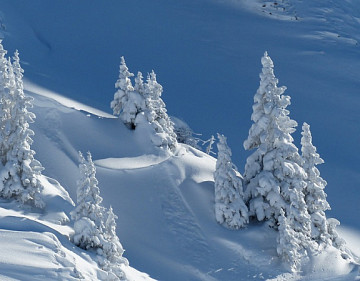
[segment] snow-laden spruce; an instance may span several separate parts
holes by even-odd
[[[292,271],[298,271],[301,267],[302,261],[307,255],[306,250],[302,247],[301,243],[302,239],[301,235],[294,230],[289,222],[288,218],[285,216],[285,212],[281,209],[280,211],[280,215],[278,219],[279,225],[278,229],[279,233],[278,238],[277,252],[278,254],[289,268]]]
[[[87,159],[84,158],[81,152],[79,152],[79,160],[80,178],[77,183],[77,203],[75,209],[71,212],[71,216],[74,221],[74,234],[72,238],[74,244],[83,249],[94,251],[98,256],[97,258],[99,266],[108,273],[108,280],[127,280],[121,268],[122,264],[128,265],[128,261],[122,255],[124,250],[116,233],[116,221],[117,216],[113,213],[112,208],[106,213],[106,209],[101,204],[103,200],[100,195],[100,191],[96,177],[96,169],[90,152],[87,153]]]
[[[134,129],[136,126],[135,121],[136,117],[139,112],[143,111],[144,107],[144,98],[139,92],[135,91],[130,78],[134,76],[134,74],[130,72],[126,64],[124,57],[121,57],[121,61],[119,73],[119,77],[115,84],[116,92],[114,95],[114,99],[111,103],[111,107],[114,115],[118,115],[123,122],[130,128]]]
[[[119,78],[115,84],[116,92],[114,95],[114,99],[111,103],[111,107],[114,115],[118,115],[125,125],[134,130],[139,124],[149,124],[154,131],[150,138],[156,146],[172,150],[176,147],[177,142],[175,133],[174,132],[174,125],[167,114],[166,106],[161,97],[163,90],[162,86],[157,82],[155,72],[153,71],[148,75],[146,83],[144,83],[142,73],[139,71],[135,79],[135,86],[132,85],[131,78],[135,75],[130,72],[126,65],[124,57],[121,57],[121,61],[119,74]]]
[[[263,67],[260,76],[261,80],[260,85],[254,97],[253,113],[250,119],[254,122],[249,131],[249,135],[243,144],[246,150],[256,149],[247,159],[245,167],[244,177],[247,187],[246,194],[249,201],[250,215],[255,216],[260,221],[269,220],[275,227],[282,208],[288,215],[290,204],[290,190],[296,187],[301,190],[305,188],[306,184],[304,180],[306,176],[305,172],[301,166],[301,158],[296,147],[293,143],[293,139],[291,135],[295,130],[297,123],[293,120],[289,118],[289,112],[286,108],[290,103],[290,97],[283,94],[287,87],[277,87],[278,81],[273,72],[273,63],[266,51],[261,60]]]
[[[119,280],[115,278],[120,278],[120,280],[126,280],[126,277],[121,267],[122,264],[129,265],[128,260],[122,256],[124,252],[123,248],[116,233],[116,220],[118,217],[114,214],[111,206],[109,207],[106,218],[104,232],[104,238],[106,242],[103,247],[103,255],[104,259],[98,258],[99,262],[102,268],[109,273],[108,280]]]
[[[312,136],[310,130],[310,126],[305,122],[302,127],[301,149],[303,162],[303,167],[307,175],[306,183],[305,198],[308,211],[311,217],[312,227],[312,231],[311,235],[314,240],[328,244],[330,243],[330,236],[327,229],[327,223],[325,211],[330,209],[330,205],[328,204],[324,190],[327,183],[321,178],[320,173],[316,166],[325,162],[316,151],[316,147],[312,143]]]
[[[246,193],[249,204],[250,216],[256,217],[260,221],[267,220],[269,225],[279,230],[278,246],[277,246],[280,257],[290,263],[291,270],[298,270],[303,260],[307,259],[308,255],[317,251],[319,245],[312,240],[311,217],[309,213],[305,196],[307,184],[307,175],[302,166],[303,162],[297,148],[293,143],[293,139],[291,135],[295,130],[297,123],[288,116],[290,112],[286,109],[290,102],[290,97],[283,94],[287,87],[277,87],[278,82],[273,71],[274,64],[266,52],[261,61],[263,66],[261,75],[260,85],[254,97],[253,113],[251,117],[253,124],[249,131],[248,139],[243,143],[246,150],[256,149],[247,159],[244,176],[247,188]]]
[[[0,124],[1,128],[0,133],[0,153],[1,161],[3,164],[6,162],[5,153],[6,137],[6,133],[4,129],[5,127],[6,121],[8,118],[10,105],[8,105],[9,101],[8,94],[9,92],[7,88],[8,84],[8,61],[6,57],[7,51],[3,47],[0,39]]]
[[[73,238],[74,244],[81,248],[88,250],[91,249],[95,250],[103,248],[104,238],[102,233],[104,228],[104,220],[105,208],[101,206],[102,199],[98,185],[98,182],[96,178],[96,170],[89,151],[87,155],[87,159],[86,160],[80,151],[79,154],[79,162],[80,178],[77,182],[77,203],[75,208],[71,213],[72,220],[74,220],[74,228],[75,232]]]
[[[33,123],[36,116],[27,109],[31,108],[33,99],[24,95],[23,78],[23,70],[20,64],[19,54],[16,50],[12,63],[10,59],[5,60],[5,52],[0,42],[1,88],[1,111],[0,136],[1,158],[0,185],[0,196],[6,198],[14,198],[23,203],[30,203],[39,208],[44,208],[45,204],[41,195],[43,188],[39,178],[43,169],[41,163],[34,158],[35,152],[31,147],[33,140],[30,138],[35,134],[29,127],[29,123]]]
[[[177,144],[176,135],[174,132],[174,125],[168,116],[165,104],[161,97],[163,91],[163,87],[157,82],[156,75],[153,70],[149,75],[148,73],[147,81],[145,85],[145,100],[146,108],[145,115],[147,120],[155,131],[155,133],[152,137],[152,140],[155,145],[164,148],[168,148],[173,151]]]
[[[307,123],[304,123],[302,127],[302,138],[301,138],[303,166],[307,175],[307,180],[306,178],[307,186],[305,192],[305,198],[309,214],[311,215],[312,230],[311,234],[313,239],[319,244],[319,250],[329,245],[331,245],[338,249],[346,256],[351,256],[345,246],[345,242],[339,235],[336,230],[336,226],[341,225],[339,221],[333,218],[326,219],[325,211],[330,210],[330,206],[326,199],[327,195],[324,191],[327,183],[320,175],[320,171],[315,167],[318,165],[324,163],[324,161],[317,152],[315,147],[312,143],[312,137],[310,127]]]
[[[219,143],[217,143],[218,151],[218,156],[216,164],[216,169],[214,174],[215,186],[215,214],[217,222],[231,229],[238,229],[245,226],[249,222],[248,213],[248,209],[244,202],[244,196],[241,178],[237,177],[231,158],[231,151],[227,144],[225,135],[218,134]]]

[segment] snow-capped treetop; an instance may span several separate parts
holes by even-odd
[[[120,115],[125,103],[127,99],[127,95],[132,91],[134,90],[130,78],[135,75],[129,71],[124,58],[122,55],[121,60],[119,72],[119,77],[115,84],[115,88],[117,89],[116,93],[114,95],[114,99],[111,103],[111,107],[113,110],[113,114],[116,115]]]
[[[301,147],[303,162],[303,167],[307,175],[306,201],[308,206],[309,212],[311,214],[317,211],[325,212],[325,211],[331,209],[326,199],[326,194],[324,191],[324,189],[327,184],[325,180],[321,178],[320,173],[316,166],[317,165],[324,163],[324,161],[316,151],[316,147],[312,143],[312,136],[310,130],[310,126],[305,122],[302,127],[302,136],[301,141],[302,149]]]
[[[324,161],[316,151],[316,147],[312,144],[312,137],[310,129],[310,125],[309,125],[305,122],[304,121],[302,128],[301,148],[302,156],[302,157],[307,160],[304,162],[304,169],[308,171],[310,169],[317,165],[325,163],[324,162]]]
[[[294,132],[297,125],[296,121],[292,120],[288,117],[289,111],[285,109],[290,103],[290,97],[282,94],[286,91],[286,86],[277,87],[278,79],[275,77],[273,69],[274,65],[273,62],[266,52],[265,53],[261,60],[263,66],[262,71],[260,74],[260,85],[254,97],[253,113],[252,114],[251,119],[254,123],[250,129],[248,138],[244,143],[244,149],[249,150],[258,147],[264,143],[274,143],[276,139],[281,139],[290,143],[292,143],[293,139],[290,134]],[[269,131],[268,128],[272,128]]]
[[[137,74],[137,75],[135,79],[135,83],[134,90],[139,93],[143,95],[145,91],[145,86],[143,80],[143,76],[141,72],[139,71]]]
[[[143,112],[145,107],[144,89],[141,72],[139,72],[136,78],[136,84],[135,90],[132,84],[130,78],[135,75],[131,74],[127,67],[123,56],[121,58],[120,71],[119,78],[116,83],[115,86],[117,90],[114,95],[114,99],[111,103],[111,107],[114,115],[118,115],[125,125],[132,129],[136,129],[136,118],[139,113]]]
[[[21,66],[20,63],[19,53],[18,50],[16,50],[13,57],[13,68],[15,76],[16,83],[18,88],[22,90],[23,90],[24,86],[23,85],[23,79],[22,81],[24,71]]]
[[[152,138],[153,143],[158,146],[164,148],[168,148],[172,150],[176,147],[177,141],[176,139],[177,137],[174,131],[174,124],[170,119],[167,113],[166,106],[161,97],[163,91],[163,87],[158,83],[156,79],[156,75],[153,70],[147,77],[147,81],[145,85],[145,100],[146,110],[145,114],[147,121],[151,124],[155,131],[155,134]]]
[[[131,80],[130,78],[134,76],[134,74],[130,72],[127,66],[125,61],[124,56],[121,56],[121,60],[119,72],[119,78],[115,84],[115,88],[120,89],[125,92],[129,92],[134,90],[133,86],[132,85]]]
[[[218,134],[219,143],[217,143],[218,151],[218,156],[216,164],[216,169],[214,174],[215,186],[215,210],[216,220],[221,224],[223,224],[227,227],[233,229],[238,229],[245,226],[248,222],[248,209],[244,202],[244,197],[242,183],[241,179],[236,174],[231,158],[232,153],[226,142],[226,138],[224,135]]]
[[[3,48],[2,41],[0,38],[0,90],[1,92],[4,91],[5,83],[5,79],[7,75],[7,67],[8,63],[6,58],[5,57],[7,53],[7,51]]]

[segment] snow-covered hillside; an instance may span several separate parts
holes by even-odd
[[[163,280],[254,280],[261,279],[288,280],[299,277],[290,275],[276,256],[276,232],[261,224],[253,225],[244,230],[230,231],[217,224],[214,215],[214,193],[213,174],[215,167],[215,159],[186,145],[180,145],[174,155],[170,156],[153,146],[144,132],[128,130],[118,119],[107,116],[99,116],[84,110],[85,106],[77,105],[78,109],[72,109],[63,105],[61,99],[57,101],[46,97],[46,90],[35,93],[28,92],[35,98],[34,112],[39,116],[33,127],[36,133],[34,147],[46,170],[46,174],[60,180],[71,196],[75,199],[76,181],[78,177],[77,160],[77,150],[91,151],[94,156],[102,195],[106,206],[112,205],[115,213],[119,215],[118,224],[118,234],[126,251],[125,255],[133,266],[148,273],[153,278]],[[345,274],[346,278],[356,278],[358,270],[356,266],[348,263],[335,253],[331,252],[317,258],[303,274],[312,280],[325,280]],[[349,247],[359,247],[356,242]],[[349,235],[357,235],[350,230]]]
[[[131,72],[149,72],[154,68],[164,89],[163,95],[169,114],[184,120],[205,139],[218,132],[225,134],[233,151],[234,161],[242,173],[247,154],[242,145],[248,134],[253,96],[259,83],[260,58],[266,49],[275,62],[275,74],[292,98],[291,117],[300,124],[305,121],[311,124],[314,142],[326,163],[319,169],[328,183],[326,191],[332,210],[327,214],[340,220],[343,226],[339,231],[354,254],[360,256],[359,184],[360,157],[355,153],[360,135],[358,108],[360,102],[359,89],[359,5],[356,0],[340,1],[313,1],[309,3],[298,0],[264,1],[213,0],[179,1],[148,0],[87,2],[83,1],[1,1],[0,26],[4,46],[10,53],[19,48],[28,94],[34,97],[36,122],[30,126],[35,132],[33,148],[45,170],[41,179],[44,186],[47,209],[41,213],[21,209],[16,203],[3,200],[0,204],[0,243],[3,250],[0,254],[0,280],[74,280],[82,276],[87,280],[103,280],[104,274],[97,266],[93,256],[70,243],[68,237],[72,231],[73,222],[68,222],[76,195],[76,182],[79,176],[78,151],[91,151],[96,165],[100,189],[106,207],[112,206],[118,217],[117,232],[131,266],[123,268],[129,280],[274,280],[357,280],[360,276],[358,266],[341,258],[337,252],[327,252],[317,257],[299,274],[289,273],[276,256],[276,232],[261,224],[253,224],[244,230],[230,231],[217,224],[214,215],[214,180],[215,158],[185,145],[180,145],[172,155],[154,147],[146,132],[139,128],[132,132],[110,113],[110,102],[113,97],[120,56],[124,54]],[[296,144],[300,144],[300,131],[294,134]]]

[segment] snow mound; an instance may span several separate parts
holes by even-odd
[[[168,159],[168,158],[161,157],[154,155],[140,155],[142,156],[134,157],[114,158],[100,159],[93,162],[98,166],[105,168],[112,169],[116,169],[120,170],[125,169],[136,169],[143,168],[159,164]]]

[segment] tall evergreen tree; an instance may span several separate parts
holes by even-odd
[[[316,166],[325,162],[316,151],[316,147],[312,143],[312,136],[310,130],[310,126],[305,122],[302,127],[301,150],[302,151],[303,167],[307,175],[306,183],[305,198],[308,211],[311,216],[312,226],[312,238],[319,242],[330,243],[330,236],[327,229],[327,223],[325,211],[331,209],[326,199],[326,195],[324,189],[327,183],[321,178],[320,173]]]
[[[280,209],[280,215],[278,219],[279,225],[278,231],[279,231],[277,242],[277,252],[280,258],[288,265],[290,270],[294,272],[300,270],[302,262],[307,256],[307,252],[302,245],[302,240],[301,233],[295,231],[292,226],[285,214],[284,210]]]
[[[7,87],[9,86],[8,79],[9,75],[8,74],[8,61],[6,57],[7,51],[3,47],[1,39],[0,41],[0,130],[0,159],[2,164],[5,165],[6,161],[6,157],[5,156],[6,152],[5,148],[7,135],[4,129],[7,121],[10,117],[10,107],[9,90]]]
[[[296,188],[302,190],[307,185],[304,181],[306,175],[301,166],[301,159],[297,148],[293,143],[293,139],[291,135],[295,130],[297,123],[289,118],[289,112],[286,108],[290,103],[290,97],[283,94],[287,87],[277,87],[278,80],[275,77],[273,70],[274,64],[266,52],[261,61],[263,66],[261,75],[260,85],[254,97],[253,113],[251,117],[253,124],[249,131],[249,135],[244,144],[246,150],[257,149],[248,158],[246,163],[244,176],[247,187],[246,194],[249,200],[250,212],[250,216],[256,216],[259,221],[268,219],[275,227],[282,208],[288,214],[290,206],[290,190]]]
[[[75,208],[71,213],[71,216],[74,221],[74,228],[75,232],[72,239],[75,245],[83,249],[95,251],[98,255],[97,260],[100,267],[108,273],[108,280],[116,281],[121,280],[126,280],[126,277],[120,266],[122,264],[128,265],[128,261],[122,255],[124,251],[120,242],[116,234],[116,216],[110,208],[106,215],[106,210],[101,204],[103,199],[100,195],[100,191],[96,177],[96,169],[89,151],[87,155],[87,159],[84,158],[81,152],[79,152],[79,160],[80,178],[77,183],[77,204]]]
[[[146,101],[145,99],[146,110],[145,114],[147,120],[151,125],[155,131],[155,133],[152,137],[153,143],[158,146],[164,148],[168,148],[171,150],[175,149],[177,144],[176,135],[174,132],[174,125],[168,116],[165,104],[161,98],[163,90],[162,86],[158,83],[156,79],[156,75],[153,70],[147,77],[147,81],[145,85],[145,93]]]
[[[43,168],[39,161],[34,158],[35,152],[31,148],[32,141],[31,136],[35,134],[29,127],[29,123],[33,123],[36,115],[27,109],[32,107],[33,98],[25,96],[23,89],[23,70],[20,65],[20,60],[17,50],[12,60],[14,60],[13,64],[8,59],[7,66],[5,84],[5,90],[1,99],[2,112],[1,125],[1,137],[2,163],[4,166],[1,171],[0,192],[1,196],[5,198],[15,198],[24,203],[31,203],[40,208],[46,207],[41,195],[43,187],[39,179]]]
[[[130,128],[135,129],[136,125],[135,121],[137,114],[143,111],[145,104],[144,97],[137,90],[143,90],[138,87],[141,87],[142,82],[141,72],[136,79],[136,81],[136,91],[132,85],[131,78],[135,75],[129,71],[126,65],[124,57],[121,57],[121,61],[119,74],[119,78],[115,84],[116,92],[114,95],[114,99],[111,103],[111,107],[114,115],[119,115],[120,119]]]
[[[110,207],[107,213],[107,216],[105,224],[104,232],[104,236],[107,242],[108,242],[106,246],[105,248],[104,246],[104,253],[108,260],[115,263],[127,263],[127,260],[121,255],[125,252],[122,246],[116,233],[116,219],[118,218],[113,212],[113,210],[111,206]]]
[[[215,210],[216,220],[227,227],[233,229],[238,229],[245,226],[249,221],[248,214],[248,209],[244,202],[244,197],[242,183],[241,179],[237,177],[234,168],[234,166],[231,160],[231,151],[227,144],[225,136],[218,134],[219,141],[217,145],[218,149],[218,156],[216,164],[216,169],[214,174],[215,184]]]
[[[103,236],[105,208],[101,206],[102,199],[98,185],[98,182],[96,178],[96,169],[92,160],[91,152],[88,152],[87,159],[84,158],[81,152],[79,152],[79,158],[80,162],[79,166],[80,172],[80,178],[77,183],[77,204],[75,209],[71,212],[71,216],[74,221],[74,225],[75,233],[73,237],[74,244],[84,249],[93,249],[95,250],[102,249],[105,241]]]
[[[136,78],[135,79],[135,83],[134,90],[139,93],[139,94],[144,95],[145,91],[145,87],[143,79],[143,76],[141,72],[139,71],[137,74]]]

